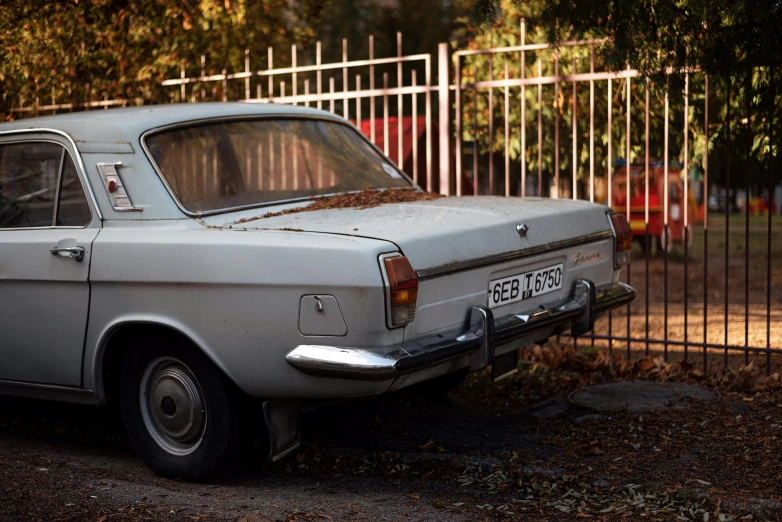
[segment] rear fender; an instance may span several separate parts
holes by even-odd
[[[104,380],[104,365],[109,347],[113,345],[114,336],[129,327],[157,326],[168,330],[186,339],[195,347],[204,353],[226,376],[233,381],[225,366],[212,348],[201,336],[186,324],[169,317],[140,314],[128,314],[116,318],[105,326],[99,336],[99,341],[94,349],[90,352],[85,353],[85,358],[83,371],[85,387],[94,391],[101,402],[106,402],[106,384]]]

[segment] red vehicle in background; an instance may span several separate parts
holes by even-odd
[[[647,232],[645,216],[647,205],[649,214],[648,226],[649,244],[656,243],[660,249],[670,252],[675,241],[684,242],[686,225],[688,245],[692,243],[692,232],[697,213],[697,204],[692,192],[688,193],[686,209],[687,219],[685,224],[684,184],[682,178],[681,167],[677,164],[670,164],[668,168],[668,200],[667,204],[668,220],[668,231],[665,227],[665,169],[662,162],[656,160],[649,165],[648,203],[646,200],[645,165],[631,165],[629,169],[630,175],[630,217],[629,222],[635,239],[639,239],[645,248],[645,237]],[[615,172],[613,178],[613,200],[611,204],[614,210],[624,214],[627,210],[627,166],[620,166]]]

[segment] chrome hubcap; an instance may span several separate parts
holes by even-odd
[[[201,388],[196,378],[185,364],[175,358],[165,357],[152,361],[146,368],[141,380],[140,393],[142,416],[147,430],[158,445],[173,455],[185,455],[193,452],[200,444],[204,434],[207,420],[206,405]]]

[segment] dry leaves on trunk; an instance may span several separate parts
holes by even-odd
[[[312,203],[306,206],[294,208],[278,212],[271,212],[255,217],[239,220],[238,223],[243,223],[260,219],[289,214],[330,209],[352,208],[365,209],[385,204],[401,203],[419,201],[427,201],[438,199],[442,195],[435,193],[422,191],[395,189],[384,190],[366,189],[360,192],[347,193],[326,197],[311,197]]]

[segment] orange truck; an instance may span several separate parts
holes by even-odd
[[[655,241],[659,248],[667,252],[671,251],[674,241],[684,243],[686,227],[688,244],[692,244],[692,232],[697,214],[697,203],[691,191],[688,193],[686,209],[688,216],[685,226],[684,184],[682,179],[681,166],[674,163],[669,164],[668,171],[667,231],[665,225],[665,169],[662,161],[654,160],[649,167],[648,202],[645,196],[646,192],[645,165],[633,165],[629,166],[630,182],[630,223],[634,239],[638,239],[645,246],[645,238],[647,231],[645,215],[647,206],[649,214],[648,224],[649,244]],[[628,167],[624,164],[616,170],[613,177],[613,200],[610,205],[617,211],[624,214],[627,210],[627,189]]]

